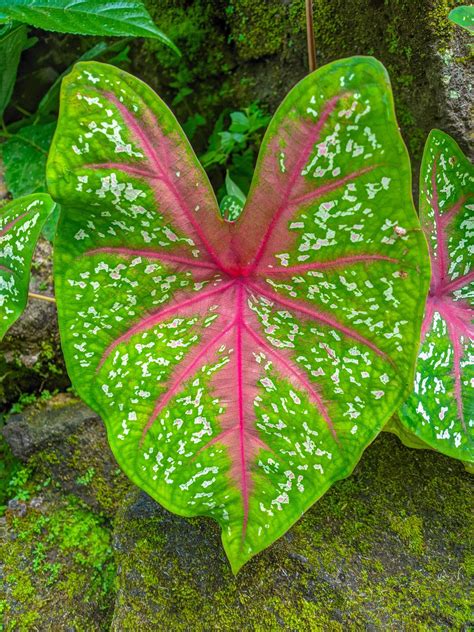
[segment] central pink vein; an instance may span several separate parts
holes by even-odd
[[[242,531],[242,539],[246,538],[245,537],[248,519],[249,504],[248,481],[248,476],[245,449],[245,433],[246,429],[245,425],[244,406],[243,367],[243,358],[242,337],[244,325],[243,305],[244,297],[242,284],[240,282],[237,294],[236,333],[236,355],[237,359],[236,366],[236,377],[238,393],[238,416],[239,430],[240,452],[240,462],[242,481],[242,495],[244,515]]]

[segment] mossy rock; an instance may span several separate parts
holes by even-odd
[[[272,112],[293,85],[307,74],[304,0],[280,0],[265,3],[248,0],[211,1],[207,0],[145,0],[157,24],[175,40],[184,54],[180,60],[159,43],[149,40],[136,43],[132,51],[132,70],[154,87],[172,106],[182,123],[195,113],[203,115],[211,127],[220,112],[229,107],[236,109],[259,99]],[[453,134],[466,150],[472,138],[472,98],[473,70],[468,33],[453,26],[447,19],[450,9],[457,4],[457,0],[391,0],[313,0],[315,41],[318,66],[342,57],[354,55],[374,55],[388,68],[393,86],[399,122],[412,157],[419,162],[426,137],[432,128],[440,127]],[[193,141],[202,150],[200,138]]]
[[[205,519],[188,520],[170,514],[137,490],[132,492],[115,520],[114,541],[118,571],[117,595],[112,630],[164,629],[181,630],[344,630],[348,629],[445,630],[467,630],[472,624],[467,585],[472,552],[469,547],[469,537],[472,485],[461,464],[431,451],[414,451],[403,447],[394,436],[384,432],[369,448],[352,477],[338,483],[280,540],[245,566],[237,577],[233,577],[220,544],[218,526]]]
[[[34,498],[27,504],[21,502],[22,512],[10,510],[0,521],[0,629],[6,632],[26,632],[35,631],[56,632],[63,629],[73,632],[108,630],[114,598],[114,585],[115,569],[111,545],[110,527],[104,519],[95,515],[75,498],[63,498],[50,493],[47,498]]]
[[[1,431],[15,456],[27,464],[34,483],[50,479],[52,484],[66,493],[72,493],[96,511],[112,516],[129,488],[130,483],[118,467],[109,447],[104,426],[100,418],[77,398],[66,394],[56,396],[45,402],[40,401],[26,408],[22,413],[11,416]]]

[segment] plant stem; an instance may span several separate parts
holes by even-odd
[[[315,43],[314,36],[313,17],[313,13],[312,0],[306,0],[306,22],[307,42],[308,62],[309,72],[313,72],[316,68],[316,60]]]
[[[56,303],[56,301],[54,297],[47,296],[31,292],[28,293],[29,298],[31,298],[41,300],[52,303]]]

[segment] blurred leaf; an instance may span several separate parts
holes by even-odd
[[[227,194],[236,198],[240,201],[242,206],[245,204],[246,196],[236,183],[232,179],[228,171],[227,170],[225,182]]]
[[[266,127],[270,119],[268,115],[264,114],[260,107],[255,103],[241,111],[230,112],[230,124],[227,129],[223,128],[227,112],[222,113],[218,120],[210,137],[207,151],[200,158],[201,162],[206,169],[214,165],[228,165],[231,161],[234,168],[238,157],[244,156],[246,178],[249,182],[243,187],[247,190],[253,170],[255,151],[251,146],[260,142],[261,130]]]
[[[20,59],[21,53],[27,42],[27,36],[26,27],[20,24],[4,27],[0,33],[0,118],[2,117],[6,107],[10,100],[16,78],[18,66]]]
[[[450,12],[448,17],[450,21],[467,30],[472,34],[474,31],[474,6],[460,6],[455,8]]]
[[[249,131],[249,120],[245,113],[240,111],[236,112],[232,112],[230,116],[232,122],[230,127],[230,131],[235,132],[241,132],[243,133]]]
[[[206,119],[200,114],[194,114],[187,119],[182,126],[188,138],[191,140],[193,139],[198,128],[206,124]]]
[[[45,30],[86,35],[151,37],[157,39],[171,48],[176,54],[181,55],[180,51],[175,45],[163,32],[158,29],[141,1],[134,0],[0,0],[0,21],[5,22],[16,20]]]
[[[5,181],[8,189],[14,198],[46,190],[45,179],[45,168],[48,150],[56,126],[55,122],[42,125],[34,125],[22,128],[18,133],[10,137],[3,143],[1,148],[5,170]]]
[[[119,50],[116,55],[107,60],[107,63],[120,67],[120,66],[131,63],[131,60],[129,56],[130,46],[127,45]]]
[[[60,208],[61,208],[59,204],[55,204],[52,211],[47,218],[43,226],[42,230],[42,234],[48,241],[53,242],[60,213]]]

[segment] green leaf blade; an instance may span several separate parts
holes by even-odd
[[[474,330],[472,326],[474,274],[472,270],[472,254],[474,250],[474,233],[472,229],[474,190],[474,169],[454,140],[438,129],[430,133],[425,148],[420,176],[420,217],[430,246],[432,266],[431,287],[426,306],[413,393],[399,412],[402,423],[432,448],[466,462],[474,461],[473,427],[474,423],[474,398],[472,394],[473,367],[471,362]]]
[[[99,0],[0,0],[0,20],[5,21],[16,20],[45,30],[86,35],[148,37],[158,39],[168,46],[177,54],[181,54],[173,42],[161,31],[156,27],[142,2],[134,0],[108,0],[104,2]]]
[[[27,301],[31,262],[35,246],[43,225],[55,205],[49,196],[45,194],[39,194],[22,197],[9,203],[0,211],[0,340],[6,332],[22,313],[26,305]]]

